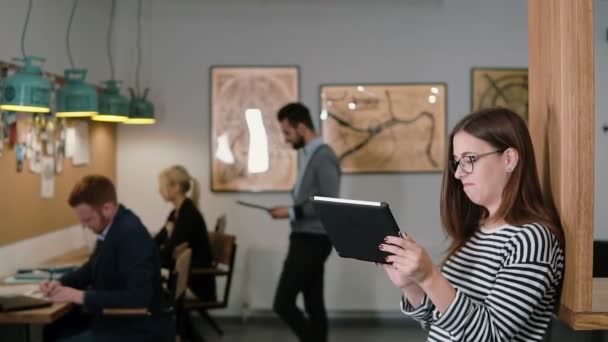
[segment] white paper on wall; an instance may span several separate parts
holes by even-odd
[[[42,158],[41,187],[41,198],[50,198],[54,197],[55,183],[55,171],[54,158],[51,156],[45,156]]]
[[[68,158],[72,158],[74,154],[75,144],[75,139],[76,130],[72,127],[67,127],[65,131],[65,157]]]
[[[74,149],[74,153],[72,157],[72,161],[73,165],[85,165],[89,163],[89,127],[87,122],[79,122],[75,127],[75,135],[74,133],[75,140]]]
[[[55,163],[55,170],[56,174],[60,174],[63,170],[63,165],[65,156],[64,155],[65,151],[61,144],[56,144]]]
[[[43,153],[41,143],[37,140],[33,140],[31,146],[27,149],[26,155],[29,162],[30,171],[34,173],[41,173]],[[28,157],[27,153],[30,152]]]

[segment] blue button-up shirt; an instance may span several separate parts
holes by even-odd
[[[112,225],[113,221],[111,221],[105,229],[104,229],[102,233],[97,236],[97,240],[104,242],[102,241],[104,241],[107,234],[111,225]]]
[[[303,177],[310,159],[314,154],[318,148],[324,144],[323,138],[319,136],[312,140],[304,146],[303,151],[303,155],[298,172],[297,182],[294,188],[294,197],[298,195],[301,185]],[[289,212],[292,222],[295,218],[295,214],[293,208],[290,208]]]

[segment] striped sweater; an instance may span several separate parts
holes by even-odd
[[[401,300],[401,309],[403,313],[418,321],[426,329],[430,328],[427,341],[542,341],[547,330],[553,311],[564,267],[564,253],[555,236],[544,226],[537,224],[527,224],[520,227],[508,225],[491,230],[482,228],[456,253],[449,258],[440,271],[456,289],[456,297],[444,313],[440,314],[426,295],[420,307],[414,308],[409,302]]]

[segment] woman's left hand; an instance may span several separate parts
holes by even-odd
[[[407,277],[420,284],[429,279],[438,270],[426,250],[418,244],[415,240],[408,236],[402,237],[387,236],[384,243],[380,246],[380,250],[390,253],[386,260],[394,267]]]

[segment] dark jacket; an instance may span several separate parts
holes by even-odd
[[[174,228],[170,238],[164,226],[154,238],[160,249],[161,262],[163,266],[172,269],[174,262],[173,255],[175,247],[182,243],[187,242],[192,251],[192,256],[191,267],[210,267],[212,264],[212,258],[207,229],[203,216],[191,199],[186,198],[180,207],[177,216],[175,210],[171,211],[166,222],[173,222]],[[215,278],[212,276],[198,275],[190,275],[188,284],[190,289],[201,299],[206,300],[215,300],[216,296],[215,283]]]
[[[120,205],[103,241],[99,241],[91,257],[82,267],[62,277],[60,281],[63,285],[85,290],[83,309],[92,315],[91,328],[93,334],[101,336],[119,336],[144,341],[156,341],[160,335],[166,334],[170,317],[167,313],[166,299],[163,294],[161,284],[159,255],[149,233],[138,217],[124,206]],[[151,316],[119,317],[101,314],[104,308],[147,308],[152,314]]]

